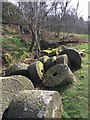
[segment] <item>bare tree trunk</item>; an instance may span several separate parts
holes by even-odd
[[[32,49],[34,45],[35,41],[35,37],[36,36],[32,35],[32,39],[31,44],[29,50],[31,53],[32,51]]]
[[[36,44],[37,49],[36,50],[38,59],[40,56],[41,49],[40,46],[40,41],[39,34],[39,30],[36,29],[35,32]]]
[[[31,52],[34,45],[35,42],[36,44],[36,53],[38,58],[39,58],[41,50],[40,45],[40,39],[39,30],[35,29],[35,32],[32,31],[32,40],[29,50]]]

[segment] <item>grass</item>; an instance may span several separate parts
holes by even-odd
[[[85,56],[82,60],[82,68],[79,70],[75,72],[76,78],[77,78],[77,82],[76,84],[71,86],[70,88],[70,86],[65,90],[62,92],[61,93],[63,104],[64,110],[64,114],[62,115],[64,118],[68,116],[68,118],[88,118],[88,63],[87,65],[88,59],[88,55],[86,52],[86,58]],[[76,47],[80,50],[82,48],[84,48],[87,53],[88,44],[87,46],[87,44],[83,45],[85,44],[81,45],[79,45]]]
[[[83,40],[88,40],[88,35],[86,34],[72,34],[74,35],[80,39]]]
[[[12,56],[13,57],[12,64],[14,62],[15,64],[15,60],[17,63],[21,57],[24,53],[25,51],[28,52],[28,48],[25,44],[21,42],[21,39],[17,38],[0,38],[0,43],[2,43],[2,53],[5,52]]]

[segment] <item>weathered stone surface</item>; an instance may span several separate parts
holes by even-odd
[[[79,53],[81,57],[85,57],[87,55],[83,52],[79,52]]]
[[[68,65],[68,61],[69,63],[68,58],[66,54],[62,55],[57,56],[56,60],[56,64],[64,64]]]
[[[29,65],[28,70],[29,78],[35,83],[37,83],[41,81],[43,76],[44,70],[44,66],[42,62],[40,61],[36,61],[38,62],[35,62]]]
[[[29,65],[24,63],[18,63],[14,65],[8,74],[9,75],[19,75],[28,76],[28,74],[27,70]]]
[[[1,109],[2,107],[2,112],[6,109],[8,108],[10,102],[14,96],[16,94],[20,91],[25,90],[33,90],[34,88],[34,87],[31,81],[27,78],[23,76],[19,75],[14,75],[16,76],[6,77],[0,77],[0,83],[2,83],[2,88],[0,88],[0,92],[2,89],[2,96],[1,95],[0,97],[2,97],[2,103],[1,102],[0,100],[0,104],[3,104],[2,105]]]
[[[14,99],[11,101],[8,112],[7,117],[8,118],[61,118],[61,113],[63,109],[62,108],[62,103],[60,95],[57,91],[51,91],[35,90],[23,90],[25,91],[20,91],[19,94],[15,95]]]
[[[49,58],[49,57],[45,55],[46,56],[44,56],[39,59],[45,66],[46,64],[46,63]]]
[[[58,57],[54,56],[52,57],[50,57],[47,61],[45,65],[45,71],[46,71],[50,68],[55,65],[56,61],[56,58]]]
[[[57,47],[56,49],[52,49],[52,50],[49,56],[51,57],[56,56],[59,54],[58,51]]]
[[[69,62],[70,63],[69,66],[72,71],[78,70],[81,66],[81,57],[79,53],[77,53],[79,52],[75,50],[70,48],[71,49],[66,49],[62,50],[59,54],[61,55],[66,54],[68,56]]]
[[[49,69],[44,75],[42,82],[44,86],[49,87],[53,87],[65,81],[67,83],[73,83],[71,82],[76,81],[75,77],[67,65],[62,64],[58,64],[54,66]]]
[[[47,55],[48,57],[50,55],[51,51],[52,50],[48,49],[46,50],[42,50],[41,53],[42,57],[43,56]]]

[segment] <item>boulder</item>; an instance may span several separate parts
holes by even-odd
[[[28,73],[27,70],[29,65],[24,63],[18,63],[14,65],[7,75],[22,75],[28,77]]]
[[[56,64],[64,64],[68,65],[69,61],[68,62],[68,58],[66,54],[62,55],[57,56],[56,60]]]
[[[24,119],[29,118],[38,118],[36,119],[41,118],[61,118],[61,113],[63,109],[62,108],[62,103],[60,95],[57,91],[51,91],[35,90],[23,90],[25,91],[21,91],[16,95],[15,96],[11,102],[8,110],[6,118],[26,118]]]
[[[71,83],[75,81],[76,81],[75,77],[67,65],[63,64],[58,64],[56,65],[55,65],[48,70],[44,75],[42,82],[43,85],[47,87],[53,87],[58,85],[63,82],[70,84]]]
[[[62,50],[59,54],[60,55],[66,54],[68,56],[69,62],[69,66],[72,71],[75,71],[81,68],[81,60],[82,62],[81,57],[78,51],[70,48],[71,49],[66,49]]]
[[[0,90],[2,90],[2,103],[1,102],[0,105],[2,104],[2,105],[1,109],[2,107],[2,112],[4,112],[4,110],[8,108],[10,102],[13,98],[15,94],[16,94],[20,91],[25,90],[33,90],[34,88],[34,87],[31,81],[27,78],[23,76],[19,75],[14,75],[16,76],[6,77],[0,77],[0,81],[2,84],[2,88]]]
[[[42,62],[41,61],[37,61],[35,62],[30,64],[28,68],[28,71],[29,77],[32,81],[35,85],[36,84],[40,82],[41,82],[44,72],[44,66]]]

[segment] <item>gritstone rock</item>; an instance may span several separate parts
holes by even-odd
[[[62,55],[57,56],[56,60],[56,64],[64,64],[68,65],[68,61],[69,63],[68,58],[66,54]]]
[[[44,66],[42,62],[41,61],[37,61],[29,65],[28,70],[29,77],[32,81],[32,82],[36,84],[40,82],[42,79],[44,71]]]
[[[15,95],[14,99],[11,101],[8,111],[7,118],[61,118],[61,113],[63,109],[62,108],[62,103],[60,95],[57,91],[51,91],[35,90],[25,90],[20,92],[18,93],[20,94]]]
[[[24,63],[18,63],[14,65],[10,71],[8,75],[22,75],[28,77],[28,74],[27,70],[29,65]]]
[[[68,56],[69,62],[70,63],[69,66],[72,71],[78,70],[81,66],[81,57],[79,53],[77,53],[79,52],[73,49],[66,49],[62,50],[59,54],[61,55],[66,54]]]
[[[2,103],[1,102],[0,104],[2,104],[2,113],[5,109],[9,108],[8,107],[10,102],[16,93],[17,94],[19,91],[24,90],[33,90],[34,88],[34,87],[31,81],[27,78],[23,76],[19,75],[13,75],[15,76],[7,77],[0,77],[0,81],[2,85],[2,89],[1,87],[2,91]]]
[[[67,83],[73,83],[71,82],[76,81],[75,77],[67,65],[62,64],[58,64],[54,66],[49,69],[44,75],[42,82],[44,86],[49,87],[53,87],[65,81]]]

